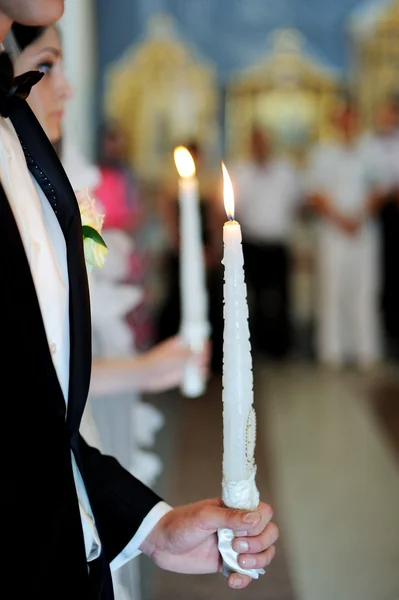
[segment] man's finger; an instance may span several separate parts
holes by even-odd
[[[269,523],[265,529],[258,536],[250,537],[236,538],[233,542],[233,549],[240,554],[253,554],[263,552],[278,540],[279,536],[279,531],[277,526],[273,523]]]
[[[234,573],[230,575],[229,576],[227,580],[229,587],[233,588],[234,589],[243,589],[247,587],[251,583],[252,579],[248,576]]]
[[[276,550],[274,544],[265,551],[257,554],[246,554],[240,555],[238,561],[240,566],[244,569],[256,569],[265,568],[269,566],[275,555]]]

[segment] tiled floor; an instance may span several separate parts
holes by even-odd
[[[281,532],[277,555],[266,576],[242,593],[228,590],[222,576],[189,577],[163,572],[152,567],[147,559],[142,559],[143,600],[203,600],[239,597],[246,600],[399,600],[399,436],[397,440],[399,409],[399,376],[390,370],[372,375],[325,372],[311,366],[292,365],[283,367],[256,369],[255,376],[259,440],[257,444],[258,482],[262,499],[272,503]],[[165,471],[157,487],[169,502],[178,504],[218,494],[220,487],[221,461],[221,381],[211,381],[207,395],[200,400],[184,400],[177,394],[169,394],[154,400],[166,415],[167,425],[158,437],[159,450],[164,455]]]
[[[399,600],[399,469],[387,432],[376,419],[369,400],[370,391],[385,375],[371,377],[318,371],[313,368],[294,367],[279,373],[262,372],[260,386],[267,390],[267,401],[260,426],[268,432],[273,456],[273,468],[272,481],[282,518],[280,525],[289,550],[289,564],[298,600]]]

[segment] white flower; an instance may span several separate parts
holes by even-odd
[[[104,219],[104,215],[99,212],[95,199],[91,197],[89,193],[89,189],[87,187],[83,189],[76,192],[76,197],[78,202],[83,226],[87,225],[95,229],[100,234],[103,226]]]
[[[82,223],[82,229],[85,259],[88,268],[95,267],[103,268],[108,249],[101,235],[101,232],[104,220],[104,215],[98,211],[95,199],[90,196],[88,188],[76,192],[76,197],[78,202]]]

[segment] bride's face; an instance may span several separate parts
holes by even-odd
[[[15,71],[16,75],[32,70],[39,70],[45,74],[40,82],[33,87],[28,99],[29,104],[47,135],[53,144],[60,139],[62,132],[62,124],[66,102],[72,97],[71,87],[64,73],[62,59],[62,49],[59,37],[55,28],[50,26],[44,32],[35,42],[25,48],[15,61]]]

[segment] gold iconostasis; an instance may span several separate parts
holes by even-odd
[[[137,173],[147,180],[161,178],[166,167],[165,162],[175,146],[191,140],[198,141],[206,154],[214,155],[217,150],[220,133],[218,129],[218,117],[219,103],[216,74],[213,67],[195,54],[195,50],[191,48],[177,36],[171,18],[167,16],[160,16],[152,19],[144,42],[132,48],[109,70],[105,109],[108,116],[119,121],[128,136],[130,158]]]
[[[370,126],[378,103],[399,90],[399,0],[388,2],[383,0],[370,7],[369,3],[355,12],[347,22],[351,53],[348,73],[340,72],[309,48],[306,40],[299,31],[290,29],[276,30],[265,41],[265,54],[246,69],[231,76],[222,95],[215,67],[178,34],[171,16],[161,14],[151,19],[143,42],[132,47],[108,69],[105,102],[105,113],[120,123],[128,137],[129,155],[132,164],[141,179],[155,181],[164,176],[172,150],[176,144],[195,139],[211,160],[218,160],[223,136],[225,140],[225,156],[230,159],[244,157],[248,152],[249,135],[253,124],[260,124],[269,130],[279,148],[302,162],[311,144],[317,140],[331,135],[330,114],[344,87],[359,100],[364,127]],[[222,107],[226,116],[222,125],[220,117]]]
[[[294,30],[278,30],[270,36],[270,52],[256,64],[252,66],[232,79],[228,89],[226,104],[227,117],[226,122],[226,131],[227,151],[229,156],[238,159],[246,156],[251,129],[255,125],[259,125],[268,130],[280,150],[289,153],[295,158],[301,159],[309,146],[316,140],[328,134],[328,116],[340,86],[339,75],[335,70],[306,51],[306,42],[299,32]]]

